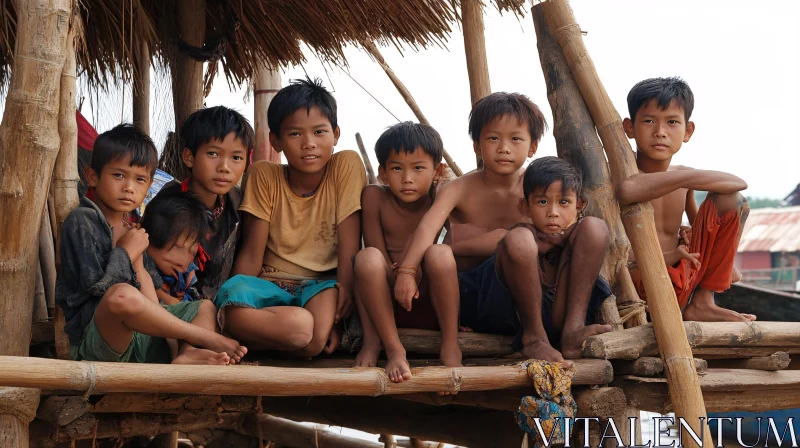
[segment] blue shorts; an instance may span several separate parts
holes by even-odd
[[[229,305],[260,309],[275,306],[295,306],[304,307],[309,300],[324,290],[335,287],[336,280],[308,280],[299,285],[290,292],[270,281],[256,277],[243,275],[236,275],[225,282],[220,288],[215,299],[215,304],[220,312],[225,307]]]
[[[470,271],[458,272],[460,295],[460,325],[472,328],[475,332],[516,336],[512,345],[515,350],[522,350],[521,326],[513,296],[496,270],[496,256],[494,255]],[[544,290],[542,296],[542,321],[550,343],[556,345],[560,343],[561,331],[553,325],[552,310],[555,297],[555,291]],[[596,323],[595,315],[605,299],[611,295],[610,287],[602,277],[598,277],[593,289],[585,320],[587,325]]]

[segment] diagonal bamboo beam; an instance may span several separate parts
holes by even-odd
[[[419,122],[426,125],[430,125],[430,123],[424,115],[411,94],[386,62],[376,46],[371,42],[367,41],[363,41],[362,46],[372,55],[388,76],[393,84],[412,110]],[[458,177],[462,176],[463,172],[445,149],[443,152],[444,158],[449,166]]]
[[[661,356],[664,361],[670,396],[677,416],[685,418],[697,434],[702,434],[704,445],[710,446],[712,442],[704,421],[707,415],[690,347],[683,328],[682,318],[658,241],[653,216],[653,207],[648,203],[629,205],[622,213],[622,220],[636,257],[641,267],[644,285],[648,293],[648,303]],[[550,0],[543,3],[548,24],[560,45],[575,80],[588,107],[606,151],[613,180],[615,184],[638,172],[630,145],[622,128],[621,118],[615,109],[599,77],[582,39],[581,31],[567,0]],[[697,443],[690,437],[685,437],[688,446],[694,447]]]

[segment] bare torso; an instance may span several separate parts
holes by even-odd
[[[422,218],[429,209],[431,204],[430,199],[413,209],[409,207],[402,207],[392,194],[388,187],[380,187],[382,192],[379,206],[380,223],[387,252],[393,263],[401,263],[407,243]]]

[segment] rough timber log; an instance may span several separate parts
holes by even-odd
[[[612,362],[615,375],[630,375],[651,377],[662,376],[664,369],[664,365],[662,359],[655,357],[642,357],[632,361],[617,360]],[[696,371],[700,374],[705,373],[708,367],[707,361],[699,358],[694,359]]]
[[[777,352],[768,356],[764,356],[745,359],[734,359],[716,360],[712,361],[712,368],[743,369],[762,370],[772,371],[783,370],[789,367],[791,360],[790,355],[786,352]]]
[[[671,397],[677,415],[686,419],[697,434],[703,434],[704,445],[711,445],[711,439],[707,431],[701,431],[701,422],[706,416],[705,408],[692,358],[691,349],[682,331],[682,316],[668,275],[656,232],[653,216],[653,208],[649,203],[628,205],[622,212],[622,220],[641,271],[645,288],[648,294],[648,305],[658,339],[660,355],[665,362],[665,370]],[[583,42],[581,32],[567,0],[551,0],[543,3],[548,24],[560,45],[570,69],[591,114],[607,154],[614,184],[618,185],[621,181],[638,172],[630,145],[622,128],[622,122],[611,101],[599,77]],[[694,440],[689,437],[688,446],[695,447]]]
[[[450,368],[444,367],[412,368],[414,376],[412,380],[401,383],[391,383],[382,368],[321,369],[287,368],[248,366],[189,366],[146,364],[96,363],[44,359],[0,356],[0,386],[27,387],[85,391],[93,393],[127,392],[205,394],[270,396],[341,395],[379,396],[419,392],[492,390],[528,386],[532,383],[523,364],[511,366]],[[606,380],[610,369],[603,366],[601,371]],[[580,384],[577,377],[572,383]]]
[[[0,132],[0,226],[3,230],[3,243],[0,247],[0,354],[6,355],[27,356],[29,347],[35,281],[37,265],[39,228],[59,147],[58,125],[61,78],[72,20],[73,3],[69,0],[53,0],[48,2],[15,2],[16,16],[16,40],[10,80]],[[21,417],[26,409],[16,409],[24,403],[5,403],[0,419],[0,446],[12,448],[28,446],[28,422]]]
[[[726,347],[737,348],[776,347],[800,349],[800,334],[797,323],[787,322],[757,322],[683,322],[685,333],[690,346],[694,348]],[[659,352],[652,324],[591,337],[587,340],[583,350],[583,357],[606,359],[636,359],[642,356],[653,356]],[[773,349],[768,355],[781,350]]]
[[[536,32],[538,52],[547,87],[547,95],[553,114],[553,135],[556,141],[558,156],[568,161],[582,172],[583,187],[589,198],[587,214],[603,219],[608,225],[611,237],[609,250],[601,273],[610,283],[620,306],[636,311],[625,320],[635,326],[646,323],[646,314],[643,306],[639,305],[632,308],[628,305],[641,303],[627,269],[628,255],[630,247],[620,216],[619,206],[615,198],[608,167],[603,150],[590,114],[578,88],[570,73],[570,69],[558,44],[547,25],[542,4],[533,7],[532,14]],[[614,325],[616,329],[623,329],[619,313],[615,315],[612,308],[603,314],[607,323]]]
[[[472,447],[495,447],[520,446],[523,435],[510,412],[454,406],[440,407],[391,399],[386,397],[371,398],[363,397],[263,397],[261,404],[265,413],[297,421],[305,421],[352,428],[376,434],[400,434],[410,437]]]
[[[383,443],[355,438],[323,429],[319,429],[290,420],[269,415],[248,413],[246,414],[233,414],[223,415],[221,427],[226,428],[231,428],[238,433],[254,437],[261,437],[273,443],[284,446],[290,446],[294,448],[380,448],[385,447]]]
[[[267,112],[271,101],[281,87],[281,80],[280,71],[276,69],[272,69],[262,64],[254,81],[254,115],[255,147],[253,155],[253,161],[268,160],[274,163],[280,163],[281,159],[280,154],[271,147],[269,141],[269,129],[267,119]]]
[[[412,110],[415,115],[421,124],[431,125],[424,115],[411,94],[386,62],[377,48],[372,42],[365,41],[361,43],[367,51],[372,55],[383,69],[393,84]],[[442,154],[447,163],[456,175],[460,177],[463,173],[459,166],[455,162],[445,148]]]
[[[502,357],[514,355],[518,360],[521,354],[515,354],[511,347],[513,337],[469,332],[459,332],[458,337],[460,347],[465,357]],[[408,353],[438,355],[441,344],[441,334],[437,331],[414,329],[398,329],[400,340]],[[340,347],[340,350],[349,351],[353,350],[352,340],[345,339]]]
[[[774,409],[795,409],[800,399],[800,371],[789,370],[774,372],[751,370],[725,369],[709,369],[706,375],[699,378],[705,402],[709,412],[723,412],[738,411],[759,412]],[[643,410],[665,414],[674,411],[667,389],[666,380],[659,378],[648,378],[632,376],[624,376],[615,378],[614,385],[623,389],[630,404]]]
[[[138,39],[134,54],[135,56],[135,64],[133,82],[133,124],[144,133],[150,135],[150,91],[151,83],[150,74],[151,56],[148,44],[144,39]]]
[[[180,415],[158,414],[132,414],[104,415],[86,414],[64,426],[58,426],[39,420],[32,423],[31,432],[31,439],[35,442],[48,439],[59,442],[84,439],[147,436],[151,436],[158,433],[168,433],[174,431],[191,431],[213,427],[219,424],[220,419],[217,413],[194,415],[190,414]]]

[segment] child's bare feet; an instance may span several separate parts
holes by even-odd
[[[741,314],[732,310],[727,309],[720,307],[715,304],[704,304],[693,302],[687,305],[683,313],[683,321],[690,321],[717,322],[731,322],[752,321],[756,319],[756,316],[751,314]]]
[[[201,349],[185,344],[179,354],[172,361],[173,364],[209,365],[228,365],[230,362],[230,358],[227,353],[223,352],[218,353],[211,350]]]
[[[573,363],[569,360],[565,360],[561,353],[554,348],[550,344],[546,339],[540,339],[531,343],[524,345],[522,351],[523,354],[526,359],[534,359],[552,362],[561,362],[565,367],[569,368]]]
[[[408,361],[407,361],[405,352],[387,352],[387,361],[385,369],[387,375],[392,382],[398,383],[412,379],[412,375]]]
[[[381,344],[369,344],[365,343],[362,347],[357,356],[355,360],[355,367],[376,367],[378,358],[382,349]]]
[[[440,349],[440,358],[444,366],[449,367],[462,367],[462,359],[463,355],[457,341],[454,343],[443,343]],[[438,393],[441,395],[455,395],[457,392],[443,391]]]
[[[582,350],[586,339],[592,336],[612,331],[613,329],[611,325],[604,325],[595,324],[580,327],[572,331],[563,330],[561,341],[561,352],[564,358],[569,359],[576,359],[582,357]]]
[[[214,333],[213,337],[208,340],[203,344],[197,344],[216,352],[225,352],[230,358],[230,364],[238,363],[244,357],[247,352],[247,348],[240,345],[236,340]]]

